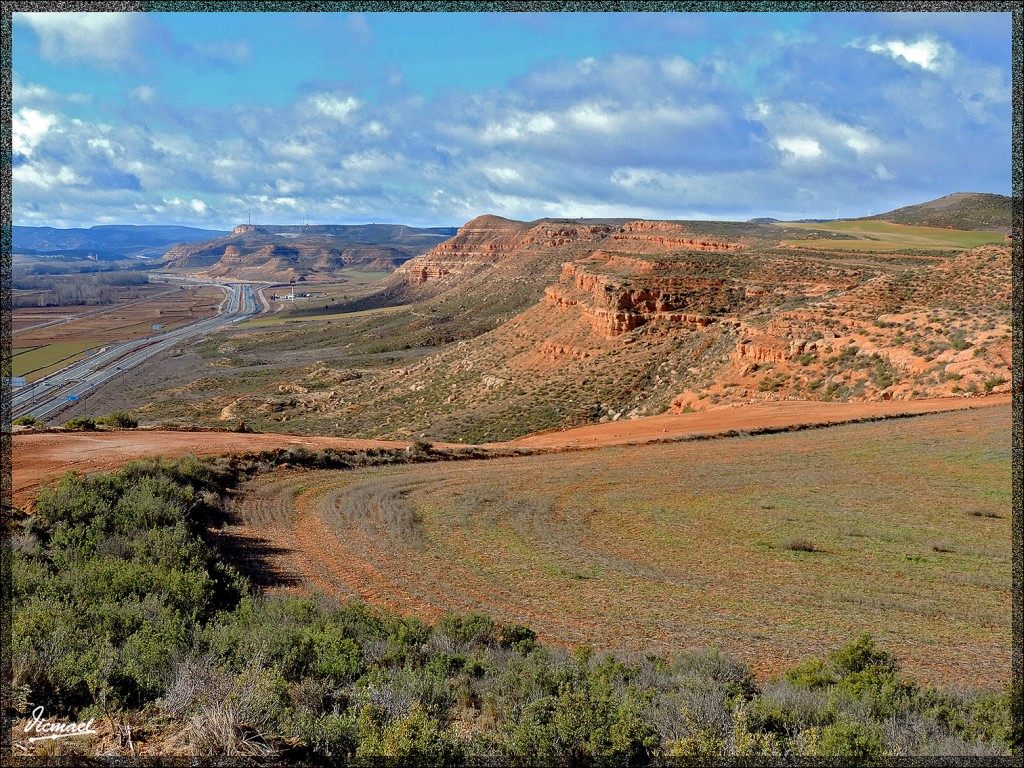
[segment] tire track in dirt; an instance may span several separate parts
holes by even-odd
[[[461,564],[464,553],[415,551],[403,546],[401,541],[378,529],[376,538],[353,524],[336,531],[323,519],[325,513],[330,514],[345,492],[359,492],[358,485],[339,479],[301,494],[296,500],[298,514],[295,532],[297,540],[304,542],[304,554],[313,558],[304,562],[305,572],[320,570],[343,582],[352,593],[402,614],[414,614],[431,620],[448,611],[475,610],[530,624],[541,635],[564,643],[567,636],[576,636],[582,641],[592,637],[598,617],[580,619],[562,604],[530,594],[531,601],[543,604],[544,608],[538,610],[523,603],[524,591],[514,592],[502,583],[481,578],[479,574]],[[642,635],[647,628],[638,622],[607,623],[608,628],[633,629]],[[450,482],[448,478],[405,483],[402,488]],[[469,544],[461,528],[446,532],[446,539],[453,534],[463,542]],[[324,591],[340,596],[337,584]],[[410,563],[417,563],[422,566],[411,570]]]
[[[311,506],[312,499],[324,492],[324,487],[317,487],[301,493],[296,499],[297,516],[295,526],[296,539],[302,544],[304,553],[313,558],[332,575],[351,587],[359,597],[370,603],[382,606],[404,615],[412,612],[430,615],[435,611],[430,604],[417,600],[402,588],[392,584],[371,564],[343,545],[323,521],[315,507]],[[338,553],[345,553],[347,563],[341,564]],[[397,600],[391,596],[396,594]]]

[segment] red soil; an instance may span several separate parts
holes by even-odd
[[[200,455],[220,455],[301,446],[311,449],[365,450],[371,448],[407,448],[407,442],[277,434],[247,434],[220,432],[184,432],[153,430],[84,433],[18,433],[13,436],[12,465],[12,492],[16,508],[29,502],[34,488],[71,470],[82,472],[112,470],[135,458],[154,455],[177,457],[189,453]],[[948,398],[862,403],[828,403],[809,401],[783,401],[734,406],[694,413],[674,414],[538,433],[509,442],[487,444],[481,447],[497,450],[570,450],[673,440],[703,434],[813,424],[823,425],[876,417],[929,413],[1009,404],[1010,394],[971,398]]]

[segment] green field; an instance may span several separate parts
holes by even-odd
[[[35,381],[48,373],[70,364],[84,357],[84,351],[99,345],[96,341],[81,341],[56,343],[26,348],[12,348],[12,376],[23,376],[29,381]]]
[[[875,251],[962,250],[984,245],[1004,242],[1003,232],[981,231],[968,231],[903,225],[880,221],[855,220],[820,223],[785,223],[778,226],[818,232],[834,233],[849,236],[854,239],[834,239],[828,238],[801,240],[784,240],[782,244],[790,246],[836,250]]]

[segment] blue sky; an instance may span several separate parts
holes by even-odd
[[[1011,15],[990,13],[778,14],[217,14],[15,13],[13,33],[13,223],[70,227],[112,223],[170,223],[223,229],[245,221],[333,223],[395,222],[453,227],[485,212],[528,221],[546,216],[738,219],[862,216],[960,191],[1011,193]]]

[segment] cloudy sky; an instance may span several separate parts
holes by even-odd
[[[107,223],[170,223],[223,229],[239,223],[386,223],[455,226],[486,212],[527,221],[546,216],[746,219],[862,216],[960,191],[1011,193],[1011,40],[1009,13],[936,14],[214,14],[23,13],[13,16],[13,220],[20,225],[85,226]]]

